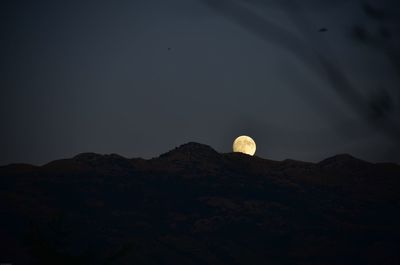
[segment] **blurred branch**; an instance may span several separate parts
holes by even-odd
[[[330,51],[327,45],[316,39],[311,37],[310,29],[314,28],[303,14],[300,8],[295,1],[280,1],[282,7],[293,21],[300,31],[307,43],[303,39],[298,37],[293,33],[260,15],[252,10],[244,1],[228,0],[201,0],[208,6],[229,19],[242,26],[265,41],[274,43],[292,54],[318,75],[324,76],[329,85],[341,99],[361,117],[371,125],[382,130],[399,144],[400,129],[399,124],[391,119],[390,114],[394,107],[389,97],[378,96],[374,101],[365,97],[352,85],[348,77],[343,72],[326,54],[331,55]],[[373,17],[380,20],[384,18],[382,11],[378,11],[367,5],[363,8]],[[358,28],[355,33],[360,39],[367,40],[369,36],[362,28]],[[317,43],[319,48],[323,47],[323,53],[314,47]],[[393,58],[394,64],[398,66],[399,62]]]

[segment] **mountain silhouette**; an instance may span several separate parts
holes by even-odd
[[[392,163],[370,163],[346,154],[337,155],[316,163],[291,160],[276,161],[238,153],[219,153],[209,146],[190,142],[152,159],[133,158],[129,159],[116,154],[103,155],[92,153],[83,153],[71,158],[58,160],[39,166],[16,164],[0,167],[0,236],[0,263],[23,264],[233,264],[285,264],[400,264],[400,166]]]

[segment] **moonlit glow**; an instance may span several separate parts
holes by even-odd
[[[240,152],[249,155],[253,156],[254,155],[256,150],[256,146],[255,142],[252,138],[248,136],[243,135],[236,138],[233,143],[233,152]]]

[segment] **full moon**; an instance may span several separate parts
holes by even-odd
[[[243,135],[236,138],[233,143],[233,152],[240,152],[249,155],[253,156],[254,155],[256,150],[256,146],[255,142],[252,138],[248,136]]]

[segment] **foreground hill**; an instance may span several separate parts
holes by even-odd
[[[84,153],[69,159],[58,160],[39,167],[21,164],[0,167],[0,236],[0,263],[25,264],[242,264],[248,265],[265,264],[400,264],[400,166],[388,163],[373,164],[347,155],[339,155],[314,164],[291,160],[275,161],[234,153],[220,154],[208,146],[189,142],[152,160],[128,159],[115,154],[107,155]]]

